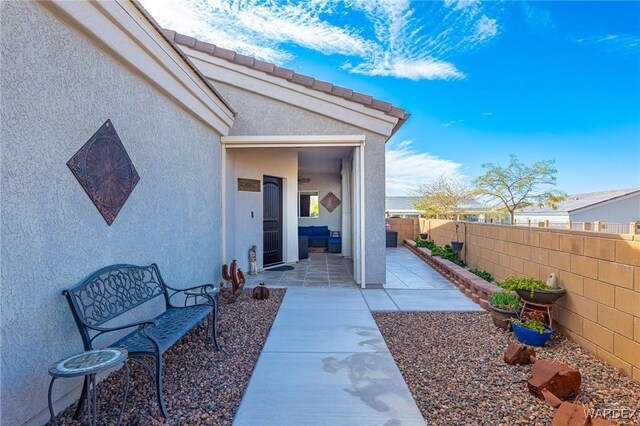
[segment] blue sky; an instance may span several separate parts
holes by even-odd
[[[544,159],[556,159],[559,189],[572,193],[640,186],[640,2],[481,2],[477,0],[411,2],[398,0],[311,0],[304,2],[252,0],[237,1],[213,0],[144,0],[143,4],[161,25],[234,50],[285,66],[307,75],[374,96],[406,109],[413,116],[387,144],[387,194],[407,194],[413,184],[444,175],[469,181],[482,173],[482,162],[506,162],[511,153],[530,163]]]

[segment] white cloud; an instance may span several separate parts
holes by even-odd
[[[459,10],[464,9],[468,7],[477,6],[480,4],[480,0],[444,0],[444,2],[445,6],[449,7],[453,7],[454,10]]]
[[[491,19],[484,15],[476,22],[476,32],[475,37],[479,42],[483,42],[494,37],[498,34],[498,27],[496,19]]]
[[[344,67],[355,73],[377,76],[388,76],[413,80],[423,80],[421,79],[434,80],[438,79],[447,80],[452,80],[465,78],[465,74],[460,71],[452,64],[444,61],[440,61],[432,59],[418,60],[409,60],[397,59],[392,62],[368,64],[361,64],[352,68]]]
[[[492,116],[493,114],[493,112],[485,112],[483,113],[482,114],[482,115],[487,116]]]
[[[622,55],[635,54],[640,53],[640,37],[631,35],[621,34],[609,34],[607,35],[581,38],[576,40],[576,43],[587,46],[594,46],[598,47],[607,53],[613,53]]]
[[[292,47],[298,46],[329,55],[339,55],[345,57],[343,68],[353,73],[417,80],[428,79],[452,80],[466,78],[465,74],[453,64],[452,57],[485,44],[499,34],[497,20],[485,14],[494,6],[487,6],[478,0],[447,0],[443,3],[412,3],[406,0],[312,0],[305,2],[290,0],[142,0],[146,8],[162,26],[266,61],[283,64],[293,59]],[[345,24],[353,16],[355,28]]]
[[[420,183],[425,183],[433,179],[443,176],[463,181],[466,176],[461,171],[463,164],[435,156],[427,152],[421,152],[414,148],[411,140],[406,140],[398,143],[388,144],[386,150],[386,195],[410,195],[412,190]]]
[[[159,23],[164,27],[211,42],[219,46],[264,60],[281,64],[294,57],[281,45],[291,43],[326,54],[336,54],[350,56],[364,56],[375,46],[353,31],[333,25],[320,19],[317,11],[324,10],[324,5],[320,2],[306,4],[288,4],[278,5],[271,1],[261,2],[254,0],[242,2],[234,2],[218,0],[145,0],[143,5]]]

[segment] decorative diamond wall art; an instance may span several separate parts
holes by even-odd
[[[80,149],[67,163],[70,169],[109,226],[111,225],[137,184],[140,178],[117,133],[109,119],[101,127]]]
[[[320,202],[320,204],[324,207],[331,213],[339,206],[341,202],[339,198],[331,192],[329,192]]]

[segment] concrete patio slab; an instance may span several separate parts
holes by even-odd
[[[234,426],[278,425],[312,426],[359,425],[399,425],[416,426],[425,424],[409,390],[389,353],[262,353],[234,421]]]
[[[362,296],[356,287],[351,288],[292,288],[286,293],[281,310],[286,309],[345,309],[349,310],[358,309],[368,310],[368,307]]]
[[[421,311],[444,312],[469,312],[484,311],[481,307],[468,298],[458,290],[415,290],[387,289],[387,293],[401,311]]]
[[[267,341],[263,350],[269,352],[322,352],[326,351],[339,352],[378,352],[387,350],[384,340],[378,328],[369,311],[359,309],[353,310],[343,309],[339,310],[325,309],[309,309],[302,312],[298,309],[281,309],[274,322]]]
[[[398,307],[388,295],[384,289],[364,289],[362,293],[371,311],[397,311]]]

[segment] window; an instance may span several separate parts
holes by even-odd
[[[315,218],[319,217],[319,202],[318,191],[300,191],[299,194],[299,217],[304,218]]]

